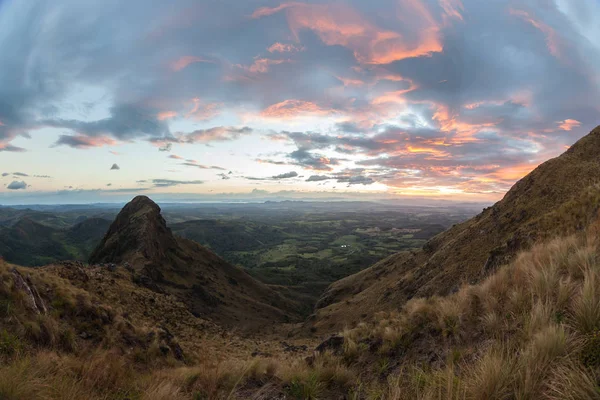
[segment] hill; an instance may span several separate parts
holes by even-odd
[[[171,293],[184,301],[195,315],[214,320],[224,325],[240,328],[256,328],[267,322],[286,322],[298,317],[299,306],[281,295],[269,287],[257,281],[240,269],[228,263],[204,247],[190,240],[174,236],[162,216],[160,207],[147,197],[138,196],[125,206],[117,216],[100,243],[92,253],[89,260],[90,264],[103,264],[110,263],[126,265],[136,273],[136,280],[157,291]]]
[[[108,228],[110,221],[100,218],[88,218],[74,225],[62,229],[37,220],[41,213],[27,214],[19,217],[6,227],[0,227],[0,255],[6,260],[22,266],[39,266],[58,261],[78,259],[79,260],[87,258],[96,245],[98,240]],[[50,219],[46,214],[42,214],[46,220]]]
[[[597,185],[600,171],[600,126],[576,143],[563,154],[542,164],[514,185],[502,200],[475,217],[432,238],[419,251],[398,253],[360,272],[332,284],[318,302],[316,312],[305,326],[317,332],[335,331],[357,321],[356,315],[367,318],[376,312],[396,309],[412,298],[435,295],[446,295],[456,291],[464,283],[476,283],[495,271],[497,267],[511,261],[518,251],[528,248],[537,241],[578,231],[584,228],[596,217],[600,200],[600,191]]]

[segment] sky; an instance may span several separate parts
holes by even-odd
[[[494,201],[500,199],[513,183],[545,160],[558,155],[600,123],[600,0],[383,0],[309,1],[221,0],[103,0],[0,0],[0,204],[47,202],[103,202],[131,197],[137,194],[177,198],[241,197],[258,193],[321,197],[421,197],[468,201]]]

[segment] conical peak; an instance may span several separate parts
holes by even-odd
[[[126,212],[135,213],[142,210],[146,210],[155,212],[160,214],[161,208],[152,200],[146,196],[141,195],[137,196],[124,206],[121,213]]]

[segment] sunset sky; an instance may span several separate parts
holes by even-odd
[[[140,193],[178,198],[230,193],[233,198],[252,191],[308,196],[347,195],[358,191],[384,197],[425,196],[459,200],[492,201],[500,198],[513,183],[540,163],[561,153],[600,122],[600,0],[372,0],[368,1],[154,0],[0,0],[0,203],[116,201]]]

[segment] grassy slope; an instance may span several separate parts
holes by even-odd
[[[528,248],[534,242],[560,234],[567,234],[583,228],[596,216],[600,197],[597,181],[600,174],[600,126],[583,138],[562,155],[543,164],[513,186],[503,199],[477,216],[434,237],[419,251],[394,255],[357,274],[333,283],[318,304],[319,309],[310,324],[313,329],[324,332],[340,329],[356,320],[355,315],[367,317],[375,312],[395,309],[411,298],[440,294],[448,294],[457,290],[462,283],[472,283],[481,280],[499,266],[511,260],[519,250]]]
[[[38,398],[64,399],[76,396],[93,399],[131,398],[136,399],[270,399],[274,398],[313,399],[345,398],[364,399],[600,399],[600,391],[600,222],[596,222],[585,232],[536,245],[478,284],[464,286],[450,296],[413,299],[396,311],[379,313],[374,320],[344,331],[338,344],[332,342],[328,350],[307,359],[277,350],[277,337],[263,338],[259,354],[272,353],[270,358],[251,358],[248,353],[256,346],[256,338],[241,338],[229,335],[210,324],[193,318],[168,296],[153,293],[132,284],[123,270],[108,274],[105,269],[88,270],[90,281],[84,281],[74,270],[61,267],[34,270],[32,280],[44,295],[51,309],[47,316],[36,316],[24,309],[21,296],[14,292],[6,265],[2,266],[0,293],[4,312],[0,332],[0,399]],[[156,342],[147,342],[148,332],[165,323],[186,352],[186,363],[162,355]],[[78,334],[82,329],[93,331],[95,339],[82,340]],[[95,320],[96,331],[81,325]],[[175,311],[178,316],[166,317]]]

